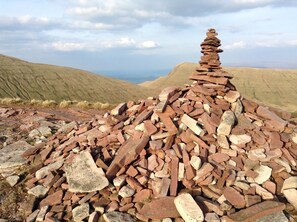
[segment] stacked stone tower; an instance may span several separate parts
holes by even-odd
[[[207,87],[214,87],[213,84],[218,85],[222,85],[232,87],[228,80],[232,78],[232,75],[222,70],[220,59],[218,54],[224,51],[218,47],[222,46],[221,45],[221,41],[216,36],[218,35],[215,29],[212,28],[208,30],[205,40],[201,44],[201,51],[203,54],[200,61],[199,60],[200,65],[192,75],[190,79],[198,81],[198,84],[201,84]]]

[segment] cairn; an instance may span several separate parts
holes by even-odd
[[[197,68],[190,78],[195,80],[192,85],[183,88],[171,87],[164,89],[158,98],[147,98],[136,103],[130,102],[121,104],[103,116],[97,115],[93,121],[71,127],[67,133],[56,133],[43,147],[31,148],[22,155],[32,161],[41,160],[40,164],[27,178],[26,185],[29,193],[39,198],[36,207],[26,221],[35,221],[36,217],[46,221],[98,221],[99,215],[104,222],[115,221],[108,218],[122,218],[117,221],[137,221],[134,217],[142,221],[156,220],[177,221],[255,221],[259,219],[270,221],[269,216],[276,213],[280,218],[286,218],[282,212],[287,206],[278,200],[278,196],[284,196],[297,211],[297,179],[296,175],[297,141],[297,126],[291,124],[287,115],[281,117],[265,107],[243,98],[229,81],[233,77],[221,69],[218,55],[220,42],[214,29],[210,29],[205,40],[201,45],[203,55],[200,62],[201,66]]]

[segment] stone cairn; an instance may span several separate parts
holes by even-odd
[[[149,98],[136,102],[123,103],[104,115],[95,117],[93,121],[70,127],[67,133],[55,133],[45,145],[28,149],[23,155],[29,160],[37,164],[28,177],[26,183],[29,194],[37,197],[37,204],[26,221],[65,221],[69,220],[80,221],[84,220],[95,221],[100,217],[102,221],[148,221],[152,219],[159,221],[238,221],[245,222],[257,220],[278,222],[288,220],[282,210],[297,210],[297,173],[296,169],[297,147],[297,127],[289,121],[290,115],[284,111],[276,113],[268,108],[243,98],[229,81],[233,77],[221,69],[218,55],[220,42],[214,29],[210,29],[205,40],[201,45],[203,54],[200,65],[190,78],[194,81],[192,85],[183,88],[171,87],[164,89],[157,98]],[[283,196],[283,202],[278,201]]]

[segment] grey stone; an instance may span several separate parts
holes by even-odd
[[[26,222],[35,222],[36,218],[38,215],[40,210],[38,209],[37,209],[29,215],[26,219]]]
[[[137,222],[138,220],[133,217],[132,216],[128,214],[115,211],[111,211],[113,212],[110,212],[103,214],[102,218],[104,222],[124,222],[122,221],[129,222]]]
[[[106,187],[107,187],[109,183],[102,169],[97,167],[90,153],[86,151],[83,151],[75,156],[71,163],[65,165],[65,169],[67,181],[69,185],[69,191],[74,192],[91,192],[101,190]]]
[[[243,106],[240,100],[238,99],[237,101],[231,104],[231,109],[234,113],[237,119],[239,117],[243,110]]]
[[[50,127],[46,126],[42,126],[38,128],[31,131],[30,130],[29,137],[31,138],[42,137],[40,136],[48,137],[52,135],[52,131]]]
[[[65,160],[59,160],[46,166],[38,170],[35,174],[36,178],[39,179],[43,178],[44,177],[50,173],[50,172],[58,169],[63,165],[64,161]]]
[[[85,203],[81,205],[76,207],[72,210],[73,219],[75,222],[79,222],[82,221],[89,216],[89,209],[90,211],[89,204],[87,203]]]
[[[13,176],[8,176],[10,177],[5,178],[7,182],[8,182],[11,187],[12,187],[17,184],[20,178],[18,175],[11,175]]]
[[[269,222],[267,221],[272,222],[286,222],[290,221],[288,219],[282,211],[280,212],[274,213],[255,220],[254,222]]]
[[[134,196],[135,190],[128,185],[127,186],[123,186],[119,191],[118,193],[121,197],[125,198],[126,197],[131,197],[133,194]]]
[[[41,208],[37,216],[36,220],[37,222],[41,222],[44,221],[45,216],[48,211],[49,207],[50,206],[45,206]]]
[[[22,166],[23,166],[27,163],[26,159],[22,157],[22,154],[27,150],[33,147],[31,145],[24,141],[19,141],[9,145],[5,146],[4,148],[0,150],[0,173],[7,172],[15,171]]]
[[[77,122],[73,121],[74,122],[71,122],[61,126],[58,130],[57,132],[65,133],[69,132],[69,131],[77,126]]]
[[[217,130],[217,134],[220,135],[224,135],[228,136],[230,133],[235,122],[235,116],[233,112],[231,111],[225,111],[222,116],[220,125],[218,126]]]
[[[28,190],[28,194],[34,195],[35,197],[40,198],[44,197],[47,193],[48,192],[48,188],[45,188],[45,187],[41,185],[38,185]]]

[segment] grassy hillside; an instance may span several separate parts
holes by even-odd
[[[274,107],[285,109],[292,112],[297,112],[297,70],[274,69],[252,68],[234,68],[226,67],[225,70],[234,75],[232,82],[245,97],[253,99]],[[192,83],[188,79],[193,70],[197,67],[197,63],[183,63],[178,65],[165,77],[161,77],[153,81],[145,82],[139,85],[152,89],[160,89],[167,86],[181,86],[187,83]]]
[[[93,102],[95,101],[113,103],[117,103],[129,100],[136,100],[140,98],[145,98],[151,94],[151,90],[143,87],[126,82],[90,73],[85,71],[71,68],[49,65],[31,63],[11,57],[0,55],[0,98],[9,97],[18,97],[25,100],[37,99],[44,100],[55,100],[58,102],[64,100],[85,100]]]

